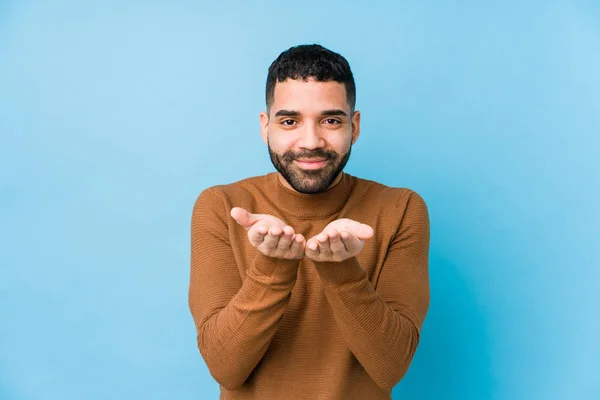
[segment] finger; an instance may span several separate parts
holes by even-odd
[[[330,252],[331,252],[330,247],[329,238],[328,234],[324,233],[320,233],[322,234],[317,235],[316,240],[318,244],[320,254],[326,254]]]
[[[341,254],[346,253],[346,249],[344,244],[341,239],[340,233],[336,230],[331,230],[333,231],[328,232],[329,246],[332,253],[337,254]]]
[[[316,239],[312,238],[306,243],[305,250],[305,254],[309,257],[314,259],[318,258],[320,252],[319,249],[319,245]]]
[[[323,243],[327,241],[328,239],[328,234],[324,231],[314,237],[314,239],[318,241],[319,243]]]
[[[266,235],[268,231],[268,227],[263,225],[254,225],[253,227],[248,230],[248,237],[250,242],[253,246],[257,246],[263,243],[265,235]]]
[[[231,217],[235,219],[237,223],[246,228],[246,229],[250,228],[256,221],[252,216],[254,216],[246,210],[240,207],[233,207],[230,212]]]
[[[283,229],[283,234],[292,236],[293,237],[295,233],[294,228],[290,226],[286,225]]]
[[[277,227],[270,227],[267,234],[265,236],[263,243],[265,247],[269,249],[274,250],[277,248],[277,244],[282,233],[282,229]]]
[[[278,250],[279,250],[284,254],[288,252],[290,248],[294,234],[294,232],[293,228],[289,226],[285,226],[279,239],[277,245]]]
[[[344,241],[348,240],[351,236],[355,236],[354,235],[351,231],[346,230],[342,230],[340,233],[341,240]]]
[[[368,239],[370,238],[374,235],[374,231],[372,227],[366,224],[361,223],[354,227],[353,232],[356,237],[360,239]]]
[[[305,239],[302,234],[296,234],[293,238],[292,242],[290,246],[290,251],[291,255],[295,257],[299,256],[305,252]]]
[[[356,253],[361,250],[364,243],[361,239],[357,238],[352,232],[348,231],[343,231],[341,234],[341,239],[347,252],[352,253]]]

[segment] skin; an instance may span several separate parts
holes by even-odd
[[[279,173],[279,179],[283,185],[300,193],[315,194],[325,191],[337,184],[342,179],[342,170],[349,157],[351,146],[357,141],[360,131],[360,112],[351,110],[346,98],[345,86],[337,82],[318,82],[312,79],[306,81],[289,79],[284,82],[278,82],[275,87],[273,103],[267,112],[260,113],[261,136],[269,148],[271,159]],[[339,262],[358,255],[364,246],[364,241],[374,235],[373,229],[368,225],[348,219],[339,219],[328,224],[322,232],[307,240],[279,218],[263,214],[253,214],[240,207],[233,207],[230,215],[247,230],[250,243],[266,256],[288,259],[299,259],[304,257],[321,262]]]

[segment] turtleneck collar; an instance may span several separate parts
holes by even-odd
[[[304,219],[319,218],[330,216],[340,211],[346,203],[354,185],[354,178],[350,175],[342,172],[342,177],[338,183],[324,192],[317,194],[305,194],[299,193],[292,189],[287,187],[280,181],[278,172],[267,173],[267,187],[274,192],[270,192],[265,193],[276,205],[276,206],[289,215]]]

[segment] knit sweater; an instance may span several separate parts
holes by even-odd
[[[315,195],[300,194],[281,184],[278,173],[272,173],[206,189],[198,196],[193,208],[191,226],[191,276],[189,290],[189,306],[196,326],[198,348],[212,376],[221,386],[221,399],[293,400],[297,399],[342,400],[364,400],[391,399],[391,390],[405,374],[417,348],[421,329],[429,306],[428,256],[429,248],[429,221],[427,208],[422,198],[411,189],[390,187],[343,173],[342,179],[334,187]],[[246,230],[230,216],[230,210],[237,205],[251,212],[276,216],[309,239],[320,233],[327,224],[337,219],[346,218],[370,225],[374,230],[374,236],[366,241],[360,254],[341,262],[314,262],[309,259],[289,260],[266,257],[250,244]]]

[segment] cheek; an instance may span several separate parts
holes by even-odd
[[[352,139],[351,134],[344,134],[342,135],[333,135],[329,138],[328,143],[329,147],[333,150],[339,153],[346,153],[351,145]]]
[[[281,154],[288,150],[292,149],[294,145],[294,141],[291,135],[283,135],[275,133],[270,133],[268,137],[269,139],[269,144],[272,150],[276,152]]]

